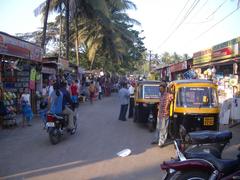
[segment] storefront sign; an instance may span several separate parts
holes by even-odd
[[[239,38],[234,38],[236,39],[233,39],[229,41],[227,41],[223,43],[213,46],[212,59],[212,61],[223,59],[231,58],[236,56],[239,55],[239,49],[238,45]]]
[[[211,59],[212,49],[205,49],[207,50],[200,51],[193,54],[193,65],[206,63],[211,61]]]
[[[47,67],[42,67],[42,73],[49,74],[56,74],[56,69]]]
[[[172,64],[174,65],[170,66],[170,69],[171,73],[184,70],[187,69],[187,61],[184,61],[176,64]]]
[[[42,52],[41,47],[38,46],[33,44],[26,41],[21,40],[15,37],[14,37],[2,32],[0,32],[0,54],[17,57],[29,60],[41,62],[42,60]]]
[[[69,67],[69,61],[67,59],[59,58],[59,60],[58,61],[61,67],[61,68],[66,69],[70,68]]]

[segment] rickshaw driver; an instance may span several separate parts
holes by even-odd
[[[158,114],[156,131],[154,141],[152,141],[152,144],[158,144],[159,147],[163,147],[167,139],[168,131],[167,133],[169,121],[170,107],[170,106],[172,99],[172,94],[168,93],[166,87],[166,85],[162,84],[158,87],[160,87],[160,100]]]

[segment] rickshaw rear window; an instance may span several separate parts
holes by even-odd
[[[144,98],[155,99],[155,98],[159,98],[160,96],[159,86],[149,86],[145,85],[143,89],[143,92]]]
[[[179,88],[177,96],[177,100],[176,103],[178,107],[199,107],[197,108],[206,107],[216,107],[218,106],[216,90],[212,88],[208,87],[182,87],[184,88]]]

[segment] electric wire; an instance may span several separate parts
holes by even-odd
[[[233,11],[231,12],[227,15],[221,19],[221,20],[214,24],[205,31],[200,34],[200,35],[196,37],[196,39],[200,38],[202,36],[207,33],[217,25],[223,21],[227,18],[229,17],[237,11],[240,7],[238,7]]]
[[[170,27],[172,27],[177,21],[184,10],[187,6],[190,0],[187,0],[187,1],[184,6],[180,11],[173,22]]]
[[[195,0],[192,4],[188,11],[186,13],[182,20],[175,28],[167,37],[158,48],[158,49],[168,41],[172,36],[180,27],[188,17],[195,8],[200,1],[201,0]]]
[[[192,24],[191,21],[193,20],[193,16],[194,17],[199,14],[200,11],[205,7],[209,0],[206,0],[203,4],[196,12],[192,17],[192,18],[190,18],[189,22],[185,23],[186,24]]]
[[[209,16],[205,19],[209,19],[209,17],[213,16],[225,3],[229,0],[224,0],[223,3],[221,3]]]

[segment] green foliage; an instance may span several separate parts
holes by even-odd
[[[132,28],[134,24],[141,24],[135,20],[131,18],[124,12],[129,9],[136,9],[135,4],[128,0],[69,0],[70,20],[69,19],[70,39],[69,45],[70,53],[70,59],[74,59],[76,62],[76,49],[79,56],[80,66],[83,66],[88,69],[103,68],[107,71],[124,73],[136,70],[140,63],[144,58],[145,48],[143,42],[143,38],[140,37],[140,33]],[[49,11],[53,11],[64,14],[66,5],[64,0],[51,0],[50,2]],[[58,15],[54,24],[59,34],[61,28],[65,29],[64,25],[60,24],[60,20],[62,16]],[[55,47],[55,51],[59,51],[59,47],[63,50],[67,49],[65,43],[59,42],[59,38],[54,40],[61,46]],[[44,17],[47,8],[41,8],[41,13]],[[64,31],[61,39],[65,39],[66,35]],[[53,42],[51,39],[45,42]],[[56,36],[51,36],[53,40]]]

